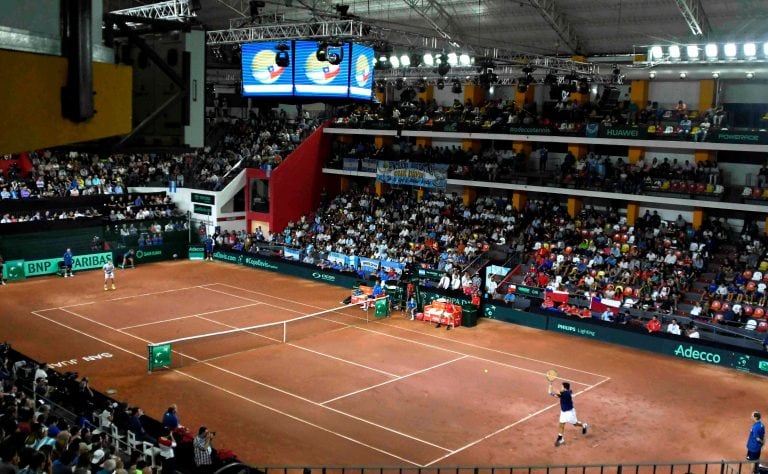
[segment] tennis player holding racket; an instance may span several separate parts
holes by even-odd
[[[586,434],[588,429],[588,424],[585,422],[578,421],[573,401],[573,394],[571,390],[569,382],[562,382],[562,390],[558,393],[553,390],[552,382],[557,378],[557,372],[553,370],[549,370],[546,375],[548,382],[548,392],[551,396],[559,398],[561,411],[559,419],[559,429],[557,438],[555,442],[555,447],[558,447],[564,443],[564,430],[566,423],[576,426],[582,427],[582,434]]]

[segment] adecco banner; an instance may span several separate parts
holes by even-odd
[[[683,359],[704,362],[709,364],[721,366],[768,376],[768,358],[732,351],[722,348],[697,343],[688,338],[677,338],[649,335],[644,332],[639,332],[606,326],[602,324],[591,324],[580,320],[550,315],[548,319],[548,330],[565,333],[602,341],[610,342]]]
[[[59,264],[62,260],[62,257],[57,258],[29,261],[24,262],[24,272],[27,277],[54,274],[58,272],[59,268]],[[104,252],[104,253],[81,255],[75,255],[73,258],[73,271],[99,268],[106,264],[107,260],[112,257],[112,252]]]

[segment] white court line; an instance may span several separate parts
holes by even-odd
[[[532,418],[554,407],[560,406],[558,401],[545,407],[529,415],[495,431],[447,454],[427,463],[422,467],[427,467],[448,457],[465,450],[479,443],[507,430]],[[610,378],[606,378],[606,379],[588,387],[580,392],[574,394],[574,397],[584,393],[610,380]]]
[[[493,360],[443,347],[383,332],[378,331],[371,329],[326,319],[328,321],[349,326],[353,328],[396,339],[405,342],[423,346],[433,349],[445,351],[454,354],[470,357],[485,362],[503,366],[538,375],[545,375],[545,373],[540,371],[526,368],[503,362]],[[300,313],[299,311],[263,302],[262,304],[285,310],[291,312]],[[587,386],[592,385],[589,383],[569,379],[571,383]],[[222,291],[206,288],[204,289],[231,296],[230,294]],[[329,314],[337,313],[341,315],[348,316],[347,314],[336,311],[330,311]],[[454,340],[438,337],[438,339],[450,342]],[[482,347],[469,344],[472,347],[483,349]],[[386,325],[386,327],[392,327],[399,328],[398,326]],[[418,331],[409,330],[420,334],[426,334]],[[529,359],[531,361],[541,362],[535,359]],[[605,377],[598,374],[590,374],[596,376]],[[567,369],[567,367],[556,365],[559,367]],[[587,373],[577,369],[572,370]],[[522,359],[528,359],[524,357],[519,357]],[[505,354],[503,351],[497,351]]]
[[[116,330],[121,330],[119,331],[130,329],[169,322],[181,320],[190,318],[199,317],[203,315],[207,315],[212,314],[241,309],[249,307],[257,306],[261,303],[250,303],[250,304],[216,310],[184,316],[178,317],[157,321],[145,323],[119,328]]]
[[[196,286],[186,287],[147,293],[125,296],[97,301],[93,301],[63,306],[42,309],[34,310],[37,312],[41,312],[57,310],[64,308],[69,308],[113,301],[117,301],[127,299],[168,293],[177,291],[181,291],[198,288],[201,288],[205,285],[198,285]]]
[[[248,402],[312,427],[349,441],[353,443],[392,457],[413,465],[419,467],[421,466],[416,462],[381,449],[335,431],[329,429],[312,422],[262,403],[199,378],[176,369],[168,369],[181,375]],[[122,347],[95,336],[76,329],[62,323],[51,318],[46,317],[34,311],[30,312],[36,316],[59,325],[77,333],[95,340],[144,360],[148,360],[146,357],[128,350]],[[64,310],[64,311],[87,320],[89,319],[74,313]],[[124,332],[123,334],[142,340],[142,338]]]
[[[397,381],[440,367],[446,365],[450,364],[468,357],[469,356],[463,356],[434,365],[390,380],[368,387],[352,392],[348,393],[320,403],[322,406],[332,402],[354,395]]]
[[[392,327],[401,330],[411,332],[446,341],[496,353],[543,364],[554,367],[566,369],[603,378],[608,378],[607,376],[562,365],[563,364],[549,362],[544,360],[532,358],[509,352],[490,348],[462,341],[458,341],[439,336],[397,326],[387,325],[388,327]],[[210,286],[216,285],[220,285],[246,292],[269,296],[273,298],[278,299],[313,308],[322,308],[314,305],[269,295],[253,290],[238,287],[223,283],[214,283]],[[215,291],[232,296],[231,294],[215,290]],[[381,321],[372,321],[381,324],[386,324]],[[296,312],[300,311],[290,310]]]
[[[372,371],[377,372],[390,377],[398,377],[398,375],[338,357],[320,352],[291,343],[287,343],[286,345],[318,355]],[[230,325],[222,322],[202,317],[201,315],[195,315],[197,318],[234,329],[240,329],[239,327]],[[205,360],[205,362],[252,351],[258,349],[258,348],[249,349]],[[280,343],[283,341],[249,330],[243,332],[268,339]],[[327,334],[347,329],[352,326],[346,325],[344,327],[338,328],[332,331],[324,331],[323,334]],[[320,318],[325,321],[329,321],[324,318]]]
[[[450,451],[450,449],[429,442],[371,421],[334,408],[322,405],[317,402],[293,393],[240,374],[216,365],[203,361],[201,363],[218,370],[242,379],[292,397],[302,401],[325,409],[381,429],[445,451]],[[151,341],[145,339],[127,332],[121,331],[113,327],[60,307],[60,310],[108,329],[113,330],[125,335],[142,341],[149,344]]]

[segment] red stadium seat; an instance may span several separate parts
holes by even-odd
[[[768,330],[768,322],[764,320],[758,322],[757,329],[760,332],[767,332]]]
[[[753,317],[757,319],[761,319],[765,317],[765,311],[762,307],[758,307],[754,309],[753,313]]]
[[[721,309],[721,302],[718,300],[713,300],[710,305],[710,309],[714,311],[717,311]]]

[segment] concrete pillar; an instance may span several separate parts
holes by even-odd
[[[469,186],[464,186],[463,193],[463,202],[465,206],[471,205],[476,199],[477,193],[476,188]]]
[[[349,191],[351,181],[349,177],[343,176],[341,176],[340,181],[340,189],[342,193],[347,191],[348,189]]]
[[[648,100],[649,80],[632,80],[631,84],[630,101],[638,106],[638,111],[645,108]]]
[[[417,147],[426,147],[431,145],[432,144],[432,140],[433,139],[429,138],[418,137],[415,141]]]
[[[515,103],[518,109],[522,109],[525,104],[531,103],[534,101],[535,91],[535,84],[530,84],[527,88],[526,92],[520,92],[515,86],[515,93],[514,97]]]
[[[485,91],[484,87],[480,85],[470,84],[466,84],[463,89],[464,93],[464,102],[470,100],[473,106],[479,106],[485,99]]]
[[[644,158],[645,151],[645,147],[629,147],[628,157],[628,161],[632,164],[637,163],[640,159]]]
[[[583,202],[582,198],[578,197],[569,197],[567,207],[568,213],[571,218],[574,219],[581,210],[583,206]]]
[[[375,183],[375,192],[377,196],[381,196],[388,191],[389,187],[387,184],[377,180]]]
[[[700,118],[708,110],[715,105],[715,97],[716,81],[713,79],[700,80],[699,98],[698,109]]]
[[[462,142],[462,149],[467,152],[478,153],[481,149],[481,143],[479,140],[475,140],[464,139]]]
[[[568,149],[577,159],[581,157],[586,155],[588,149],[587,145],[577,144],[569,144]]]
[[[379,92],[379,89],[374,86],[374,91],[375,95],[381,105],[385,103],[385,92]]]
[[[513,191],[512,202],[513,208],[519,211],[525,207],[527,203],[527,193],[523,191]]]
[[[425,92],[421,92],[417,93],[417,100],[424,101],[422,102],[427,103],[431,102],[434,96],[434,90],[435,86],[433,85],[428,85],[425,90]]]
[[[416,192],[417,201],[421,202],[424,198],[424,196],[425,192],[423,188],[418,188]]]
[[[627,220],[627,224],[630,226],[634,226],[639,216],[639,203],[632,201],[627,202],[627,215],[626,213]]]
[[[694,150],[694,159],[695,163],[704,162],[714,159],[715,152],[706,150]]]
[[[374,143],[376,148],[381,148],[387,145],[391,145],[393,141],[393,137],[389,136],[375,136],[374,139]]]
[[[701,226],[703,222],[704,216],[703,209],[698,207],[693,209],[692,225],[694,229],[698,230]]]

